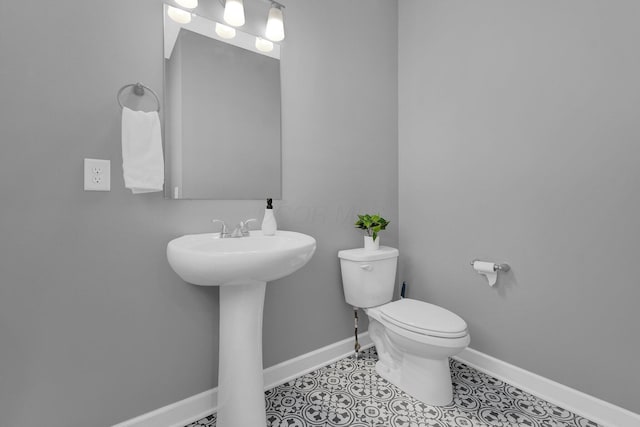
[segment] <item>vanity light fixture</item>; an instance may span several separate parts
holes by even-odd
[[[283,10],[284,6],[278,2],[272,1],[270,11],[269,9],[268,17],[265,34],[269,40],[278,42],[283,40],[285,37],[283,19]]]
[[[177,8],[168,5],[167,11],[167,15],[174,21],[180,24],[187,24],[191,22],[191,13],[187,11]]]
[[[215,30],[216,34],[222,38],[227,39],[231,39],[235,37],[236,35],[236,30],[233,28],[226,25],[220,23],[216,23],[215,28]]]
[[[230,25],[235,27],[239,27],[245,25],[245,16],[244,11],[243,0],[226,0],[223,17],[225,21]]]
[[[198,5],[198,0],[175,0],[176,3],[181,6],[188,9],[193,9],[197,7]]]
[[[259,37],[256,37],[255,45],[256,49],[262,52],[270,52],[274,49],[274,44],[270,41],[258,36]]]

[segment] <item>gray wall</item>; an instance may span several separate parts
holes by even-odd
[[[609,2],[574,0],[559,2],[521,2],[489,0],[478,2],[402,0],[399,5],[399,147],[402,278],[410,282],[410,296],[441,304],[464,317],[470,326],[473,348],[639,413],[640,371],[637,367],[640,288],[637,268],[640,251],[640,175],[639,160],[640,60],[638,53],[640,4],[633,0]],[[492,289],[468,265],[475,258],[509,262],[513,269]]]
[[[160,0],[82,2],[64,0],[55,2],[0,2],[0,92],[2,100],[0,178],[0,426],[46,425],[50,427],[104,426],[119,422],[216,386],[217,379],[218,291],[184,284],[170,269],[165,258],[166,242],[180,234],[209,231],[213,216],[232,222],[262,215],[264,203],[248,201],[166,201],[160,193],[133,196],[123,188],[120,150],[120,112],[114,96],[123,84],[140,81],[161,92],[162,83],[162,9]],[[355,212],[375,211],[397,220],[397,31],[396,2],[363,0],[287,2],[287,38],[283,52],[283,200],[276,211],[281,228],[311,233],[318,240],[318,252],[305,268],[286,279],[270,284],[266,293],[264,363],[268,366],[351,336],[351,311],[343,299],[336,251],[363,244],[361,234],[352,228]],[[112,159],[112,192],[92,193],[82,191],[82,160],[87,157]],[[397,245],[397,222],[383,237],[388,244]]]

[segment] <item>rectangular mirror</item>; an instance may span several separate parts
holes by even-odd
[[[164,130],[166,161],[165,184],[165,197],[172,199],[211,199],[226,200],[282,198],[281,173],[281,105],[280,72],[280,46],[273,43],[273,50],[264,53],[256,48],[256,36],[235,29],[235,37],[226,39],[217,34],[226,34],[211,20],[191,13],[189,23],[179,23],[169,15],[177,9],[164,4]],[[184,17],[190,13],[182,11]]]

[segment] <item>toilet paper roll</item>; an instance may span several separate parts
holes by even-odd
[[[479,274],[485,275],[487,279],[490,286],[494,286],[497,280],[497,271],[494,270],[494,263],[490,262],[478,261],[474,261],[473,266],[474,270]]]

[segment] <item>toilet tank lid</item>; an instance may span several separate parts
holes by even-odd
[[[344,250],[338,251],[338,257],[345,260],[366,262],[386,259],[398,257],[399,253],[398,249],[384,246],[380,246],[379,250],[366,250],[363,248]]]

